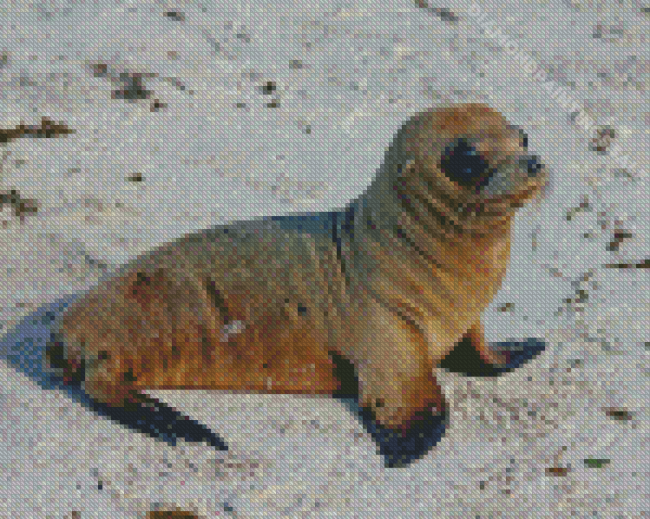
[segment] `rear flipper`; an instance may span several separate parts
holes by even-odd
[[[523,341],[512,341],[488,344],[484,339],[480,324],[471,329],[439,365],[449,371],[462,373],[468,376],[483,377],[494,377],[512,371],[533,359],[545,349],[546,343],[538,339],[530,338]]]
[[[188,442],[205,443],[217,450],[224,451],[229,450],[221,438],[205,426],[194,420],[182,414],[158,400],[141,394],[140,402],[122,407],[112,407],[105,404],[93,401],[92,408],[101,416],[105,416],[127,427],[175,446],[178,437]]]
[[[98,414],[115,421],[133,430],[144,433],[150,436],[175,446],[177,438],[181,438],[188,442],[206,443],[218,450],[228,450],[222,439],[211,431],[205,426],[193,420],[161,402],[144,394],[133,391],[128,392],[128,398],[123,399],[122,405],[108,405],[93,397],[92,384],[87,384],[92,391],[83,393],[82,384],[86,376],[86,363],[82,361],[75,371],[70,370],[69,365],[64,357],[62,344],[54,333],[48,346],[47,355],[48,361],[51,367],[59,371],[61,376],[52,375],[53,380],[62,379],[63,385],[83,400],[85,404]],[[111,387],[105,384],[101,393],[95,392],[102,400],[106,400],[106,390]]]

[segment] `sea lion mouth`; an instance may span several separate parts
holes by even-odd
[[[478,195],[468,202],[462,202],[457,207],[456,213],[459,226],[469,232],[479,232],[491,229],[510,218],[513,214],[515,210],[524,206],[527,201],[535,197],[538,191],[544,186],[536,182],[518,191],[518,192],[495,196],[482,196]]]
[[[485,198],[484,203],[488,205],[506,205],[513,208],[520,207],[529,199],[533,197],[539,189],[539,185],[535,184],[524,189],[517,193],[508,194],[491,198]]]

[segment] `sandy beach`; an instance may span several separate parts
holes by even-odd
[[[154,510],[179,508],[200,517],[519,518],[641,518],[650,515],[648,457],[649,321],[648,167],[650,151],[648,5],[638,2],[563,1],[435,4],[430,1],[285,2],[270,9],[265,2],[126,1],[110,3],[53,1],[28,3],[10,0],[0,7],[0,372],[0,518],[136,518]],[[347,407],[334,399],[285,395],[241,395],[204,391],[158,391],[154,396],[210,428],[229,443],[227,453],[181,440],[174,446],[134,432],[91,411],[79,397],[51,383],[41,366],[46,337],[67,302],[129,259],[188,232],[236,220],[341,207],[370,184],[396,131],[409,116],[441,103],[485,102],[527,131],[531,147],[552,173],[552,186],[543,202],[518,212],[507,278],[483,318],[488,341],[538,337],[547,341],[546,351],[531,363],[499,379],[477,379],[442,371],[436,376],[448,399],[451,423],[444,438],[427,456],[405,469],[385,469],[371,438]]]

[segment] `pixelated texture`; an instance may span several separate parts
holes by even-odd
[[[23,517],[397,516],[640,517],[649,510],[643,439],[647,436],[647,250],[647,93],[645,7],[558,2],[524,8],[518,3],[437,6],[423,1],[264,6],[139,3],[134,5],[6,2],[0,9],[0,233],[0,313],[4,411],[0,515]],[[517,127],[477,107],[428,120],[438,106],[485,102]],[[141,258],[104,290],[89,290],[139,253]],[[81,308],[67,333],[52,333],[72,308]],[[532,205],[527,191],[552,172]],[[243,222],[192,236],[185,233],[237,220]],[[523,204],[511,230],[506,213]],[[493,244],[497,236],[513,236],[507,247]],[[57,373],[42,370],[47,352]]]

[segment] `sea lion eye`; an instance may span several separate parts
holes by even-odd
[[[491,169],[489,164],[471,144],[465,139],[460,138],[446,148],[441,159],[440,166],[443,173],[451,180],[464,187],[475,187],[480,188],[487,184],[494,171]]]

